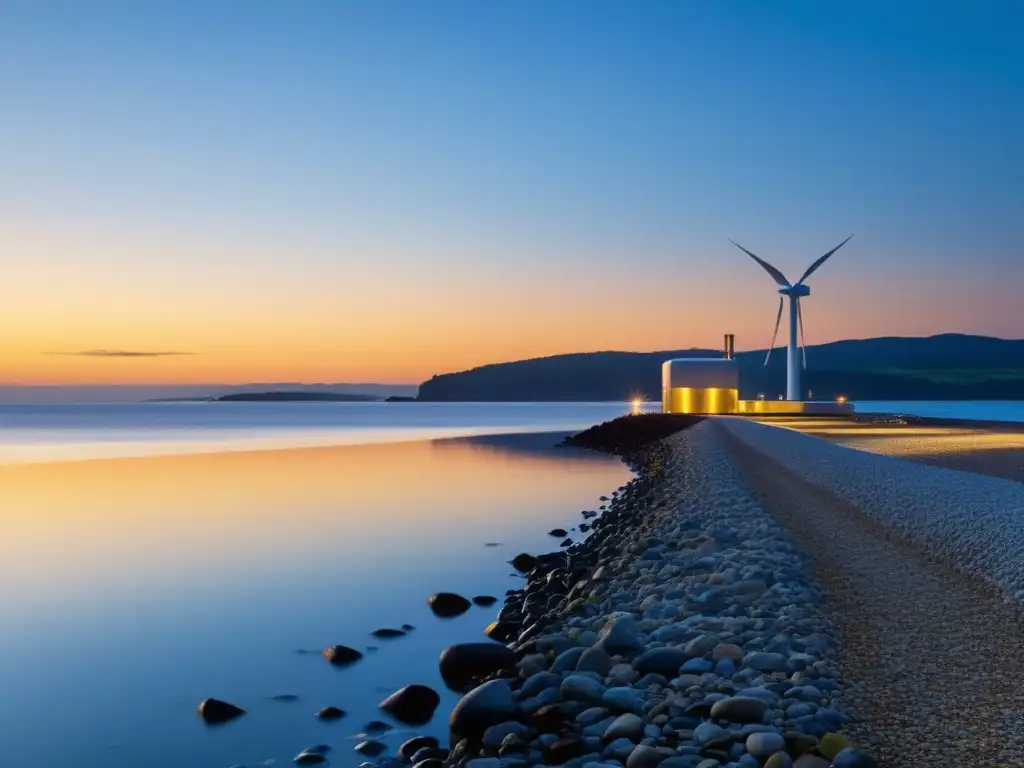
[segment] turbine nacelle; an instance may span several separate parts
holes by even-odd
[[[796,284],[798,285],[779,288],[778,292],[783,295],[792,297],[798,299],[810,295],[810,287],[802,284]]]

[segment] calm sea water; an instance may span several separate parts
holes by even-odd
[[[399,687],[416,682],[434,686],[444,697],[434,722],[419,731],[445,737],[447,715],[458,696],[445,691],[436,669],[437,656],[448,644],[479,639],[497,609],[475,608],[455,620],[441,621],[428,610],[425,599],[436,590],[502,596],[522,583],[506,562],[519,551],[550,552],[558,543],[547,530],[578,525],[581,512],[630,478],[627,469],[613,458],[555,447],[551,427],[578,428],[628,411],[624,405],[517,406],[161,404],[157,405],[3,408],[1,432],[7,463],[0,466],[0,766],[222,768],[271,760],[284,767],[305,746],[332,744],[332,765],[356,765],[355,738],[367,721],[382,717],[375,704]],[[195,714],[196,703],[210,695],[240,704],[249,714],[226,726],[207,728]],[[380,646],[351,668],[334,669],[315,652],[331,645]],[[389,642],[368,636],[374,628],[415,624],[412,634]],[[312,713],[330,704],[350,712],[332,725],[319,722]],[[495,431],[519,434],[412,440],[406,438]],[[54,461],[58,457],[154,454],[83,461]],[[329,447],[265,447],[360,442],[364,444]],[[394,747],[409,734],[400,730],[385,739]],[[275,701],[282,694],[299,696],[295,702]]]
[[[103,458],[218,451],[357,444],[498,433],[575,430],[630,412],[628,403],[246,403],[186,402],[52,405],[0,405],[0,463],[68,459]],[[647,409],[658,409],[657,403],[643,406]]]
[[[453,621],[438,620],[424,602],[434,590],[500,596],[521,583],[505,562],[519,551],[546,552],[558,545],[545,531],[579,524],[579,513],[628,479],[629,473],[616,459],[554,447],[553,430],[575,430],[629,411],[625,404],[325,404],[169,403],[149,404],[0,407],[0,765],[101,767],[216,768],[273,761],[282,766],[307,745],[331,743],[334,765],[356,765],[355,738],[385,695],[413,681],[432,685],[444,695],[435,721],[421,731],[445,737],[445,718],[457,696],[445,692],[436,670],[437,655],[451,643],[479,639],[496,610],[475,608]],[[858,403],[858,409],[991,419],[1024,419],[1022,403]],[[195,714],[195,704],[210,695],[243,705],[250,713],[225,727],[206,728]],[[313,651],[335,644],[380,647],[355,666],[337,671]],[[371,630],[405,623],[418,627],[409,637],[375,642]],[[312,712],[331,703],[350,713],[332,725],[316,721]],[[399,730],[385,739],[394,747],[408,734]],[[298,696],[295,702],[275,701],[282,694]]]
[[[896,413],[926,417],[1000,421],[1024,421],[1024,401],[859,401],[855,403],[856,411],[862,413]]]

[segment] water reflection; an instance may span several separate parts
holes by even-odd
[[[519,550],[544,551],[557,545],[544,531],[579,523],[578,511],[629,478],[620,462],[594,454],[555,448],[552,436],[514,435],[494,438],[0,466],[0,717],[5,724],[0,764],[102,766],[226,766],[275,758],[282,763],[313,742],[333,743],[335,765],[357,764],[344,739],[376,716],[375,702],[399,686],[418,681],[441,689],[435,658],[451,642],[477,638],[495,611],[476,608],[451,622],[437,621],[424,604],[429,592],[443,590],[500,595],[518,583],[505,561]],[[210,695],[246,706],[249,714],[225,728],[206,730],[194,714],[195,703]],[[317,656],[294,653],[338,643],[382,646],[349,670],[333,670]],[[418,627],[409,637],[380,642],[366,636],[373,629],[407,622]],[[352,713],[332,726],[318,722],[311,712],[332,703]],[[279,694],[298,694],[298,703],[272,701]],[[455,698],[445,693],[439,721]],[[426,730],[444,736],[443,721]]]

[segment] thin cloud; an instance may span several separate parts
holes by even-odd
[[[75,356],[101,358],[150,358],[193,355],[195,353],[176,351],[150,351],[128,350],[115,350],[97,349],[95,350],[89,350],[66,352],[51,352],[46,354],[65,356]]]

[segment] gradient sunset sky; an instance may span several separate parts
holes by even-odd
[[[248,381],[414,381],[476,364],[574,351],[718,346],[723,331],[735,332],[739,348],[764,348],[770,339],[777,299],[771,279],[726,239],[732,237],[796,279],[810,262],[854,231],[856,237],[809,281],[814,293],[804,304],[809,344],[854,337],[962,332],[1024,337],[1024,44],[1024,5],[1015,0],[843,2],[519,0],[505,2],[184,0],[5,0],[0,6],[0,344],[0,383],[238,383]]]

